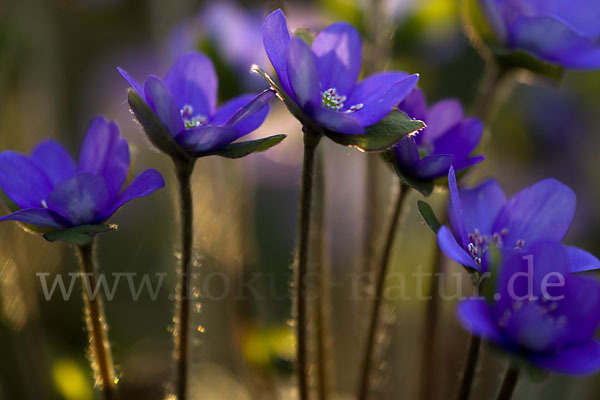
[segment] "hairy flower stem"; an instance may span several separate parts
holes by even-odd
[[[327,285],[327,274],[325,260],[325,185],[323,159],[323,155],[320,151],[316,156],[315,167],[316,171],[314,179],[315,189],[315,199],[314,213],[315,227],[313,235],[313,262],[317,269],[316,296],[314,307],[315,311],[316,363],[318,382],[317,391],[319,400],[327,400],[329,396],[328,345],[329,336],[327,319],[329,308],[327,293],[325,289]]]
[[[470,395],[474,379],[477,364],[481,346],[481,339],[471,334],[469,345],[467,360],[463,370],[460,384],[456,399],[459,400],[468,400]]]
[[[175,160],[174,161],[179,188],[180,208],[181,242],[180,275],[178,298],[178,316],[176,320],[175,335],[175,344],[177,365],[176,372],[176,400],[186,400],[187,378],[189,354],[189,330],[190,308],[190,267],[192,258],[193,238],[193,207],[191,187],[191,177],[194,166],[194,160],[190,159]]]
[[[106,319],[100,293],[93,293],[97,286],[97,269],[94,251],[94,241],[87,244],[77,247],[77,253],[81,269],[85,277],[82,281],[83,287],[83,295],[87,327],[89,338],[91,363],[96,375],[96,382],[98,386],[102,391],[103,398],[106,400],[114,400],[116,379],[110,344],[107,331]]]
[[[420,400],[431,400],[433,397],[433,391],[436,387],[431,380],[436,377],[435,370],[434,358],[436,347],[436,334],[438,329],[439,299],[439,281],[438,276],[442,271],[442,254],[439,248],[434,253],[433,268],[431,281],[429,287],[425,312],[422,343],[423,344],[422,353],[421,375]]]
[[[514,367],[510,365],[505,375],[498,395],[497,400],[511,400],[519,379],[520,371],[519,369]]]
[[[314,165],[316,150],[322,134],[306,126],[303,128],[304,134],[304,154],[300,198],[298,260],[296,276],[296,324],[297,346],[298,387],[300,400],[308,400],[309,394],[308,371],[308,330],[307,307],[307,287],[306,283],[308,272],[309,250],[311,215]]]
[[[359,386],[357,399],[361,400],[367,400],[369,392],[371,372],[375,357],[376,341],[377,332],[380,324],[382,300],[389,262],[404,203],[407,198],[410,191],[408,186],[401,182],[400,194],[398,194],[391,219],[389,225],[382,254],[381,253],[380,264],[376,270],[374,299],[373,300],[368,327],[367,337],[363,355],[359,377]]]

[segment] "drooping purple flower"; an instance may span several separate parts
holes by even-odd
[[[411,94],[397,107],[413,118],[423,121],[428,126],[416,134],[403,137],[394,148],[398,165],[404,175],[421,180],[428,180],[447,175],[449,169],[452,164],[456,170],[462,170],[484,160],[484,156],[470,156],[477,146],[482,136],[483,125],[478,118],[465,118],[462,106],[458,100],[448,99],[440,101],[428,108],[425,97],[421,89],[415,88]]]
[[[439,229],[437,239],[439,247],[447,256],[466,267],[477,270],[486,269],[486,255],[491,243],[499,248],[523,250],[534,243],[543,240],[562,241],[569,229],[575,212],[576,197],[571,189],[554,179],[544,179],[527,188],[523,189],[508,200],[497,182],[491,179],[474,188],[458,190],[454,171],[451,167],[448,175],[450,195],[448,206],[448,215],[450,228],[444,226]],[[584,250],[570,246],[565,246],[565,251],[568,256],[571,272],[587,271],[600,268],[600,260]]]
[[[593,338],[600,321],[600,286],[594,279],[571,274],[570,256],[565,246],[553,241],[541,241],[531,245],[526,252],[510,250],[504,255],[495,279],[496,285],[493,299],[470,298],[459,303],[457,310],[458,317],[462,325],[476,336],[486,339],[510,354],[518,357],[543,370],[572,375],[587,375],[600,370],[600,343]]]
[[[256,64],[264,68],[267,64],[267,58],[262,43],[262,25],[264,14],[258,9],[241,8],[237,3],[226,0],[217,2],[208,2],[199,13],[182,21],[176,28],[169,40],[169,46],[170,54],[174,54],[174,58],[185,52],[202,49],[205,43],[211,45],[211,51],[214,51],[234,76],[237,83],[251,90],[264,83],[257,77],[247,73],[251,65]]]
[[[146,170],[136,177],[129,186],[123,188],[128,176],[130,161],[129,147],[126,139],[120,137],[117,123],[108,121],[102,117],[95,117],[89,126],[77,164],[61,144],[51,139],[44,140],[34,148],[30,156],[11,151],[0,152],[0,187],[19,210],[1,218],[0,221],[16,221],[46,229],[61,230],[77,226],[101,224],[109,218],[122,206],[133,199],[147,195],[165,186],[161,174],[153,169]]]
[[[509,49],[517,49],[529,52],[543,60],[560,65],[566,68],[579,69],[595,69],[600,67],[600,4],[595,0],[479,0],[488,21],[498,40]]]
[[[179,57],[163,79],[155,75],[148,76],[143,86],[121,68],[117,68],[122,76],[142,99],[146,102],[179,145],[189,153],[195,155],[213,152],[221,149],[258,128],[262,124],[268,113],[268,104],[275,95],[273,90],[266,90],[257,95],[248,94],[236,97],[217,107],[217,87],[218,83],[214,67],[210,59],[200,52],[189,52]]]
[[[266,52],[278,76],[281,87],[297,106],[317,125],[333,132],[345,134],[362,134],[368,126],[374,125],[388,115],[396,105],[408,95],[418,81],[418,75],[409,75],[404,72],[386,72],[378,73],[357,82],[361,70],[362,54],[362,43],[358,31],[349,24],[341,22],[335,23],[326,28],[315,37],[311,47],[301,38],[291,36],[285,16],[281,10],[277,10],[266,18],[263,28],[263,39]]]

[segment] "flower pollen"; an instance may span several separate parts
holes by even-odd
[[[180,110],[180,114],[182,118],[184,123],[185,129],[192,129],[197,127],[203,125],[209,121],[206,116],[200,114],[194,115],[194,111],[193,106],[187,104]]]
[[[322,92],[322,105],[328,108],[338,111],[342,109],[347,98],[347,97],[343,95],[339,95],[336,88],[330,88]]]

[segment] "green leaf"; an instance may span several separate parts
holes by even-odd
[[[174,158],[181,158],[186,159],[190,157],[187,153],[175,140],[155,114],[143,99],[139,96],[135,90],[130,89],[128,95],[128,100],[130,107],[136,118],[143,128],[148,138],[155,147],[160,151]]]
[[[433,232],[437,234],[438,231],[441,227],[441,225],[433,210],[429,204],[423,201],[419,200],[417,201],[419,211],[424,220]]]
[[[228,158],[238,158],[246,156],[250,154],[264,151],[276,145],[286,138],[285,134],[280,134],[255,140],[233,143],[225,147],[218,151],[211,153],[212,154]]]
[[[43,237],[50,242],[61,241],[81,246],[89,243],[98,234],[118,229],[117,225],[83,225],[59,231],[44,234]]]
[[[403,112],[398,110],[394,110],[377,124],[367,127],[364,134],[355,135],[343,134],[327,131],[325,133],[330,139],[339,144],[354,147],[362,151],[382,151],[392,146],[405,136],[416,132],[426,127],[422,121],[412,119]]]
[[[385,151],[381,153],[384,159],[392,168],[401,180],[402,182],[420,192],[423,196],[428,196],[432,193],[434,186],[434,180],[421,180],[413,177],[405,173],[399,164],[395,155],[394,151],[390,149]]]

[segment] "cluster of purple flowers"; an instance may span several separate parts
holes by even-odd
[[[496,283],[494,295],[487,299],[469,299],[460,303],[458,310],[459,319],[465,328],[542,369],[569,374],[586,374],[600,370],[600,343],[593,338],[600,321],[600,285],[593,279],[577,274],[600,268],[600,259],[579,248],[562,244],[563,239],[567,233],[575,212],[575,195],[570,188],[553,179],[546,179],[522,190],[508,200],[496,180],[488,180],[473,188],[458,190],[454,170],[450,167],[449,176],[450,199],[448,203],[448,219],[451,227],[442,226],[438,232],[438,245],[447,256],[469,269],[492,275]],[[501,256],[500,265],[494,265],[491,248],[499,249]]]
[[[420,76],[400,71],[379,72],[359,80],[362,67],[362,42],[357,29],[342,21],[329,26],[309,40],[292,34],[281,9],[267,16],[262,27],[264,49],[277,75],[277,82],[270,80],[271,87],[259,93],[241,95],[218,105],[217,96],[218,79],[211,59],[195,50],[179,56],[163,78],[152,74],[141,84],[120,67],[119,71],[131,88],[129,95],[131,108],[153,144],[176,160],[191,163],[198,158],[213,155],[235,158],[270,148],[283,139],[283,134],[244,143],[238,140],[259,128],[267,117],[270,101],[279,96],[307,132],[359,147],[384,150],[403,184],[417,188],[447,181],[450,197],[448,204],[448,226],[441,227],[437,233],[438,246],[449,257],[477,275],[492,274],[495,295],[460,302],[457,315],[466,329],[540,369],[570,374],[586,374],[600,370],[600,343],[593,338],[600,321],[600,284],[579,273],[600,268],[600,260],[584,250],[563,244],[575,211],[575,194],[565,185],[553,179],[544,179],[507,199],[497,182],[491,179],[471,189],[459,188],[454,171],[463,171],[485,160],[483,155],[474,155],[484,132],[482,120],[465,116],[461,102],[447,98],[428,107],[423,91],[416,86]],[[127,185],[131,159],[127,140],[121,137],[116,123],[97,116],[90,125],[77,163],[57,141],[43,140],[28,156],[12,151],[0,152],[0,185],[11,213],[0,219],[17,221],[44,235],[87,226],[102,226],[123,204],[161,189],[165,184],[159,172],[149,168]],[[525,51],[542,60],[569,68],[600,68],[600,7],[593,1],[580,1],[577,7],[568,2],[550,1],[479,0],[496,38],[506,49]],[[377,143],[384,137],[392,142],[382,148]]]

